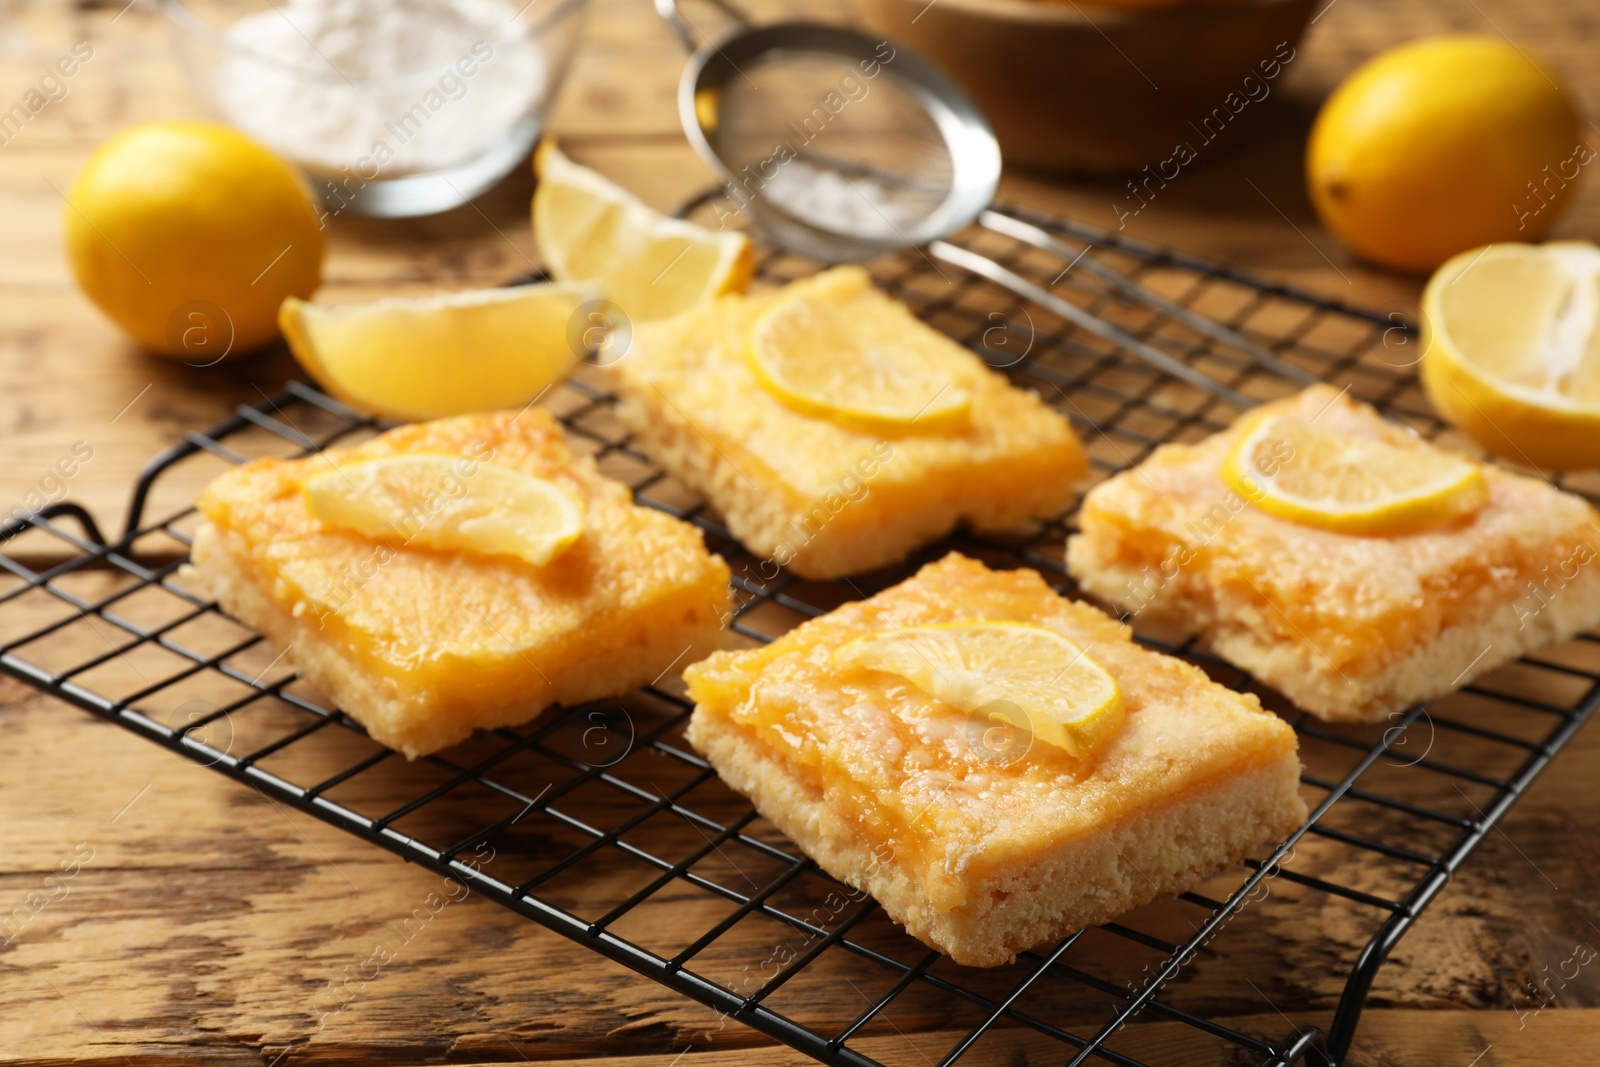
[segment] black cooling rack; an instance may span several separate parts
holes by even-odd
[[[124,532],[109,543],[84,510],[64,503],[0,527],[0,605],[30,600],[54,622],[15,633],[17,610],[0,613],[0,669],[424,867],[455,877],[490,898],[713,1009],[830,1064],[864,1065],[896,1058],[945,1064],[1034,1055],[1047,1062],[1157,1063],[1214,1043],[1219,1063],[1320,1064],[1343,1061],[1377,972],[1402,935],[1595,706],[1600,641],[1588,636],[1495,673],[1449,698],[1361,729],[1320,724],[1261,692],[1299,731],[1312,818],[1286,843],[1196,888],[987,971],[961,968],[907,937],[864,895],[829,879],[722,783],[680,737],[688,710],[675,676],[619,701],[547,712],[528,727],[480,733],[459,747],[410,764],[379,746],[295,678],[260,638],[228,620],[182,571],[196,517],[187,502],[217,470],[260,454],[290,455],[368,436],[383,428],[307,386],[291,382],[282,393],[187,438],[151,461],[135,486]],[[1137,463],[1162,441],[1195,439],[1226,425],[1237,412],[1210,394],[1157,373],[1001,290],[913,254],[872,264],[881,285],[1057,407],[1076,423],[1101,474]],[[1418,346],[1409,325],[1094,230],[1022,214],[1126,277],[1225,323],[1320,378],[1338,384],[1430,436],[1441,436],[1410,370]],[[543,400],[606,472],[633,485],[640,500],[697,524],[734,569],[736,642],[766,642],[801,620],[891,584],[953,548],[997,566],[1033,566],[1071,595],[1061,556],[1073,513],[1016,538],[953,537],[900,566],[844,584],[805,582],[753,558],[734,543],[718,517],[633,449],[587,369]],[[1292,386],[1031,247],[976,230],[964,242],[1113,321],[1253,399],[1284,395]],[[1325,975],[1283,976],[1259,946],[1312,913],[1336,916]],[[1252,689],[1252,679],[1193,648],[1141,630],[1140,640],[1196,661],[1225,685]],[[1295,989],[1297,1013],[1321,1024],[1294,1027],[1252,980],[1268,970]],[[769,252],[761,274],[774,283],[811,272],[813,264]]]

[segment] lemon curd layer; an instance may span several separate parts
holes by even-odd
[[[1420,530],[1387,536],[1342,533],[1270,515],[1224,483],[1221,468],[1241,428],[1237,426],[1198,443],[1162,446],[1137,468],[1113,477],[1087,493],[1079,518],[1081,533],[1068,541],[1068,565],[1084,589],[1148,621],[1178,626],[1206,636],[1227,658],[1281,689],[1305,709],[1336,719],[1378,719],[1394,708],[1462,685],[1464,669],[1486,670],[1525,650],[1600,621],[1595,562],[1600,558],[1600,529],[1593,509],[1581,498],[1492,466],[1482,468],[1487,499],[1474,512]],[[1325,431],[1412,448],[1434,448],[1331,387],[1316,386],[1264,409],[1295,412]]]
[[[573,456],[558,426],[541,410],[455,418],[401,427],[358,445],[297,460],[260,459],[220,476],[197,502],[206,520],[195,543],[195,564],[230,612],[292,650],[297,666],[380,739],[413,755],[461,738],[476,725],[521,721],[553,701],[572,701],[623,692],[654,676],[690,645],[707,648],[727,608],[727,566],[706,551],[699,531],[665,514],[633,505],[628,488],[599,475],[590,459]],[[545,567],[507,556],[426,547],[404,532],[429,520],[427,513],[397,520],[395,538],[374,538],[311,518],[301,487],[305,479],[334,467],[402,455],[460,456],[462,481],[486,463],[552,483],[583,504],[583,534]],[[449,498],[453,483],[440,482],[440,501]]]
[[[968,906],[972,889],[997,869],[1035,859],[1202,793],[1214,784],[1292,760],[1297,741],[1286,723],[1261,710],[1256,698],[1227,690],[1187,663],[1135,646],[1127,629],[1091,607],[1059,597],[1032,571],[996,572],[954,553],[892,589],[811,620],[764,648],[717,654],[684,672],[696,707],[690,740],[734,727],[832,813],[832,823],[853,828],[844,847],[900,869],[937,912]],[[1056,746],[1035,742],[1020,755],[989,732],[1004,726],[977,722],[894,674],[839,666],[832,650],[866,635],[958,620],[1011,621],[1047,628],[1076,643],[1115,679],[1126,707],[1125,720],[1083,760]],[[1304,812],[1298,806],[1288,814],[1288,826]]]

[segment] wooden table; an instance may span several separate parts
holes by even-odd
[[[25,904],[64,863],[82,868],[0,951],[0,1058],[13,1064],[564,1061],[626,1065],[653,1063],[782,1064],[800,1057],[477,898],[445,909],[372,988],[333,1018],[320,1020],[317,994],[434,885],[429,875],[11,681],[0,681],[5,754],[0,761],[0,916]],[[95,48],[69,89],[0,150],[6,256],[0,262],[0,501],[17,501],[76,440],[90,442],[95,456],[70,483],[70,497],[116,528],[134,472],[157,449],[278,387],[296,371],[284,352],[198,371],[137,353],[77,293],[61,253],[60,194],[95,143],[129,122],[195,113],[151,0],[7,6],[0,30],[0,92],[17,97],[75,40]],[[1600,967],[1583,970],[1545,1011],[1530,1015],[1529,979],[1585,941],[1600,941],[1593,902],[1600,893],[1600,797],[1591,786],[1600,738],[1590,730],[1542,778],[1406,940],[1381,975],[1356,1044],[1355,1064],[1493,1065],[1573,1062],[1600,1037]],[[1418,283],[1359,265],[1313,219],[1300,184],[1300,147],[1317,99],[1360,59],[1391,43],[1442,30],[1502,31],[1549,60],[1600,115],[1600,79],[1591,60],[1600,14],[1559,13],[1561,0],[1335,0],[1323,11],[1271,100],[1249,117],[1262,128],[1249,144],[1187,173],[1129,225],[1132,234],[1386,311],[1414,312]],[[642,0],[596,0],[585,46],[553,123],[571,153],[666,207],[708,183],[680,136],[671,97],[681,56]],[[527,209],[532,179],[521,171],[473,205],[433,219],[386,224],[339,218],[332,228],[325,292],[345,298],[497,283],[526,271],[534,260]],[[1322,951],[1338,916],[1311,914],[1247,949],[1276,966],[1255,976],[1271,1031],[1284,1020],[1326,1022],[1329,999],[1284,992],[1283,974],[1341,976],[1347,962]],[[1119,184],[1009,175],[1006,198],[1111,227]],[[1142,1023],[1140,1046],[1153,1062],[1197,1062],[1182,1030]],[[1557,235],[1594,237],[1600,229],[1600,187],[1590,180]],[[935,1020],[907,1020],[915,1049],[949,1047]],[[1056,1062],[1018,1045],[1005,1063]],[[27,626],[32,608],[8,606],[6,626]],[[763,11],[817,12],[818,4],[761,4]],[[918,1064],[903,1042],[883,1054]]]

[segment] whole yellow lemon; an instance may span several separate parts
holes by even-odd
[[[72,185],[64,211],[67,256],[80,288],[107,316],[147,349],[195,363],[208,363],[258,347],[278,337],[276,314],[285,296],[309,297],[319,284],[325,239],[309,194],[297,173],[272,152],[227,126],[195,121],[166,121],[139,125],[117,134],[98,147]]]
[[[1536,240],[1551,227],[1570,197],[1581,169],[1596,153],[1580,141],[1580,116],[1570,96],[1549,69],[1502,38],[1465,35],[1430,38],[1388,50],[1363,65],[1335,90],[1317,116],[1309,140],[1306,165],[1310,197],[1325,226],[1360,255],[1381,264],[1409,271],[1429,271],[1457,252],[1495,242]]]

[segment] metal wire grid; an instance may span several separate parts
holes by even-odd
[[[492,899],[713,1009],[831,1064],[865,1065],[891,1058],[911,1027],[923,1059],[930,1027],[949,1039],[940,1067],[985,1047],[1033,1050],[1043,1059],[1140,1065],[1152,1048],[1136,1015],[1232,1050],[1230,1062],[1339,1063],[1383,959],[1461,863],[1595,707],[1600,643],[1590,636],[1497,673],[1431,708],[1415,707],[1382,728],[1321,725],[1261,692],[1299,731],[1313,816],[1287,843],[1186,893],[985,972],[961,968],[910,940],[866,897],[829,879],[721,782],[679,735],[689,708],[675,682],[662,681],[622,701],[550,712],[528,727],[484,732],[457,748],[409,764],[369,740],[185,580],[196,466],[319,449],[382,429],[315,390],[291,382],[281,394],[187,438],[152,461],[136,485],[124,534],[107,545],[89,515],[67,503],[0,527],[0,602],[55,608],[55,620],[14,632],[17,610],[0,613],[0,669],[419,864],[460,879]],[[983,282],[955,278],[914,254],[873,265],[882,286],[1056,405],[1078,425],[1101,472],[1137,463],[1163,440],[1192,440],[1225,425],[1236,413],[1205,393],[1151,371]],[[1440,435],[1405,366],[1415,341],[1405,325],[1079,226],[1028,216],[1067,239],[1093,242],[1091,256],[1188,307],[1213,315],[1322,378],[1343,385],[1432,436]],[[847,600],[886,587],[954,548],[998,566],[1033,566],[1071,595],[1060,557],[1073,513],[1014,539],[957,535],[895,568],[847,583],[810,583],[766,567],[735,544],[717,516],[638,453],[611,416],[611,399],[583,372],[545,401],[603,470],[632,484],[639,500],[697,524],[734,569],[737,639],[760,643]],[[1286,384],[1022,244],[976,232],[967,241],[1013,270],[1038,278],[1253,398],[1287,393]],[[1372,936],[1365,944],[1333,945],[1349,974],[1320,976],[1298,992],[1327,1026],[1289,1027],[1249,979],[1260,958],[1226,949],[1296,922],[1312,907],[1344,909]],[[1252,679],[1193,647],[1141,631],[1140,641],[1198,662],[1223,684],[1247,690]],[[782,282],[815,267],[773,252],[762,261],[764,279]],[[178,492],[166,518],[145,519],[169,482]],[[1463,803],[1424,803],[1442,778]]]

